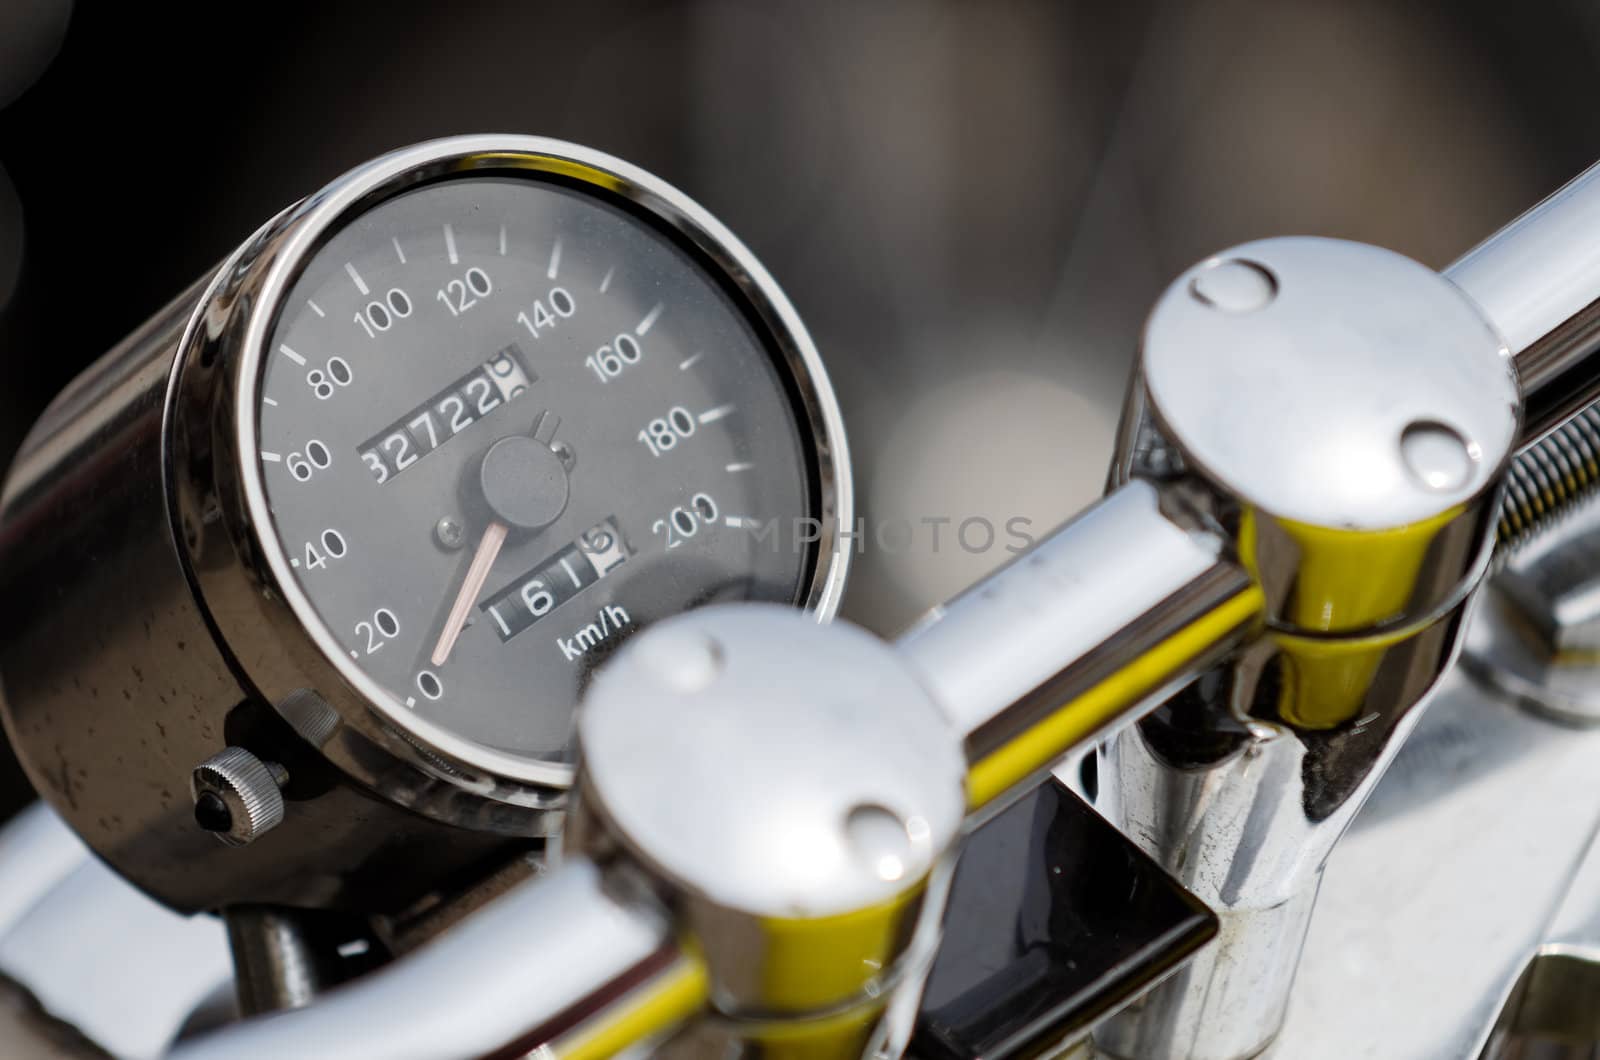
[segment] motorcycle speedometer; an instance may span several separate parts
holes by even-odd
[[[711,600],[766,600],[832,608],[838,563],[793,527],[837,507],[837,469],[820,467],[837,449],[838,426],[820,414],[817,365],[802,335],[739,288],[756,274],[727,272],[712,255],[736,253],[730,245],[698,246],[678,217],[624,191],[608,166],[547,146],[524,154],[517,166],[455,169],[334,218],[303,259],[263,292],[263,324],[246,342],[239,377],[238,445],[248,514],[259,531],[265,560],[300,619],[343,676],[399,725],[451,756],[515,777],[558,784],[567,780],[572,710],[588,671],[628,634],[653,620]]]
[[[39,422],[13,468],[5,500],[5,590],[19,605],[1,646],[8,728],[34,783],[111,863],[159,897],[184,909],[241,901],[359,904],[403,880],[409,893],[488,849],[468,836],[537,837],[555,830],[573,769],[572,718],[590,675],[634,632],[667,615],[715,601],[789,602],[826,619],[837,607],[850,554],[839,530],[850,518],[850,479],[841,421],[816,349],[774,281],[731,233],[679,191],[630,164],[575,145],[528,137],[470,135],[400,150],[357,169],[267,223],[212,275],[79,379]],[[391,871],[418,849],[429,851],[429,872]]]

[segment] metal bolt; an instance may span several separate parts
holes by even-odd
[[[576,454],[570,445],[564,441],[553,441],[550,447],[567,471],[571,472],[576,462]]]
[[[650,638],[642,639],[636,647],[644,663],[663,684],[680,693],[690,694],[702,691],[711,685],[723,669],[724,660],[721,645],[712,638],[690,628],[678,627],[659,630]]]
[[[1459,489],[1469,481],[1480,454],[1477,446],[1464,439],[1455,429],[1436,421],[1419,421],[1411,424],[1402,433],[1400,444],[1402,458],[1408,470],[1419,483],[1430,490],[1449,491]]]
[[[897,881],[903,877],[911,849],[911,837],[906,824],[893,812],[879,805],[867,804],[855,807],[849,814],[845,823],[845,831],[851,847],[859,860],[879,878],[887,882]]]
[[[280,765],[264,762],[248,751],[230,746],[200,764],[193,772],[191,779],[195,821],[202,829],[212,832],[224,844],[234,846],[247,844],[278,825],[284,819],[284,802],[280,788],[289,779]]]
[[[1241,259],[1211,261],[1204,265],[1191,281],[1189,287],[1191,295],[1203,304],[1229,313],[1246,313],[1261,309],[1273,300],[1277,292],[1277,282],[1272,273],[1259,264]]]
[[[465,538],[464,527],[460,520],[447,514],[437,522],[435,529],[435,536],[440,546],[448,550],[455,551],[463,546]]]

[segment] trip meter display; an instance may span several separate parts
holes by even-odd
[[[823,512],[832,480],[818,451],[815,384],[737,280],[660,212],[568,172],[460,173],[399,190],[351,216],[310,253],[285,290],[261,346],[254,406],[254,465],[275,551],[321,642],[403,729],[415,718],[452,737],[449,752],[470,763],[476,750],[528,764],[525,776],[555,780],[569,768],[573,710],[589,674],[625,637],[657,618],[712,601],[753,600],[815,605],[835,570],[813,534],[794,532]]]

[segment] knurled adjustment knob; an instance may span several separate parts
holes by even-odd
[[[288,779],[286,771],[278,764],[265,762],[243,748],[229,746],[196,767],[191,778],[195,820],[200,827],[211,832],[226,845],[237,846],[249,843],[280,823],[284,816],[284,802],[281,789]]]

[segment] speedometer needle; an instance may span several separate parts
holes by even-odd
[[[492,521],[484,532],[431,657],[432,665],[442,666],[446,661],[465,624],[474,603],[479,595],[506,538],[508,527],[500,521]]]

